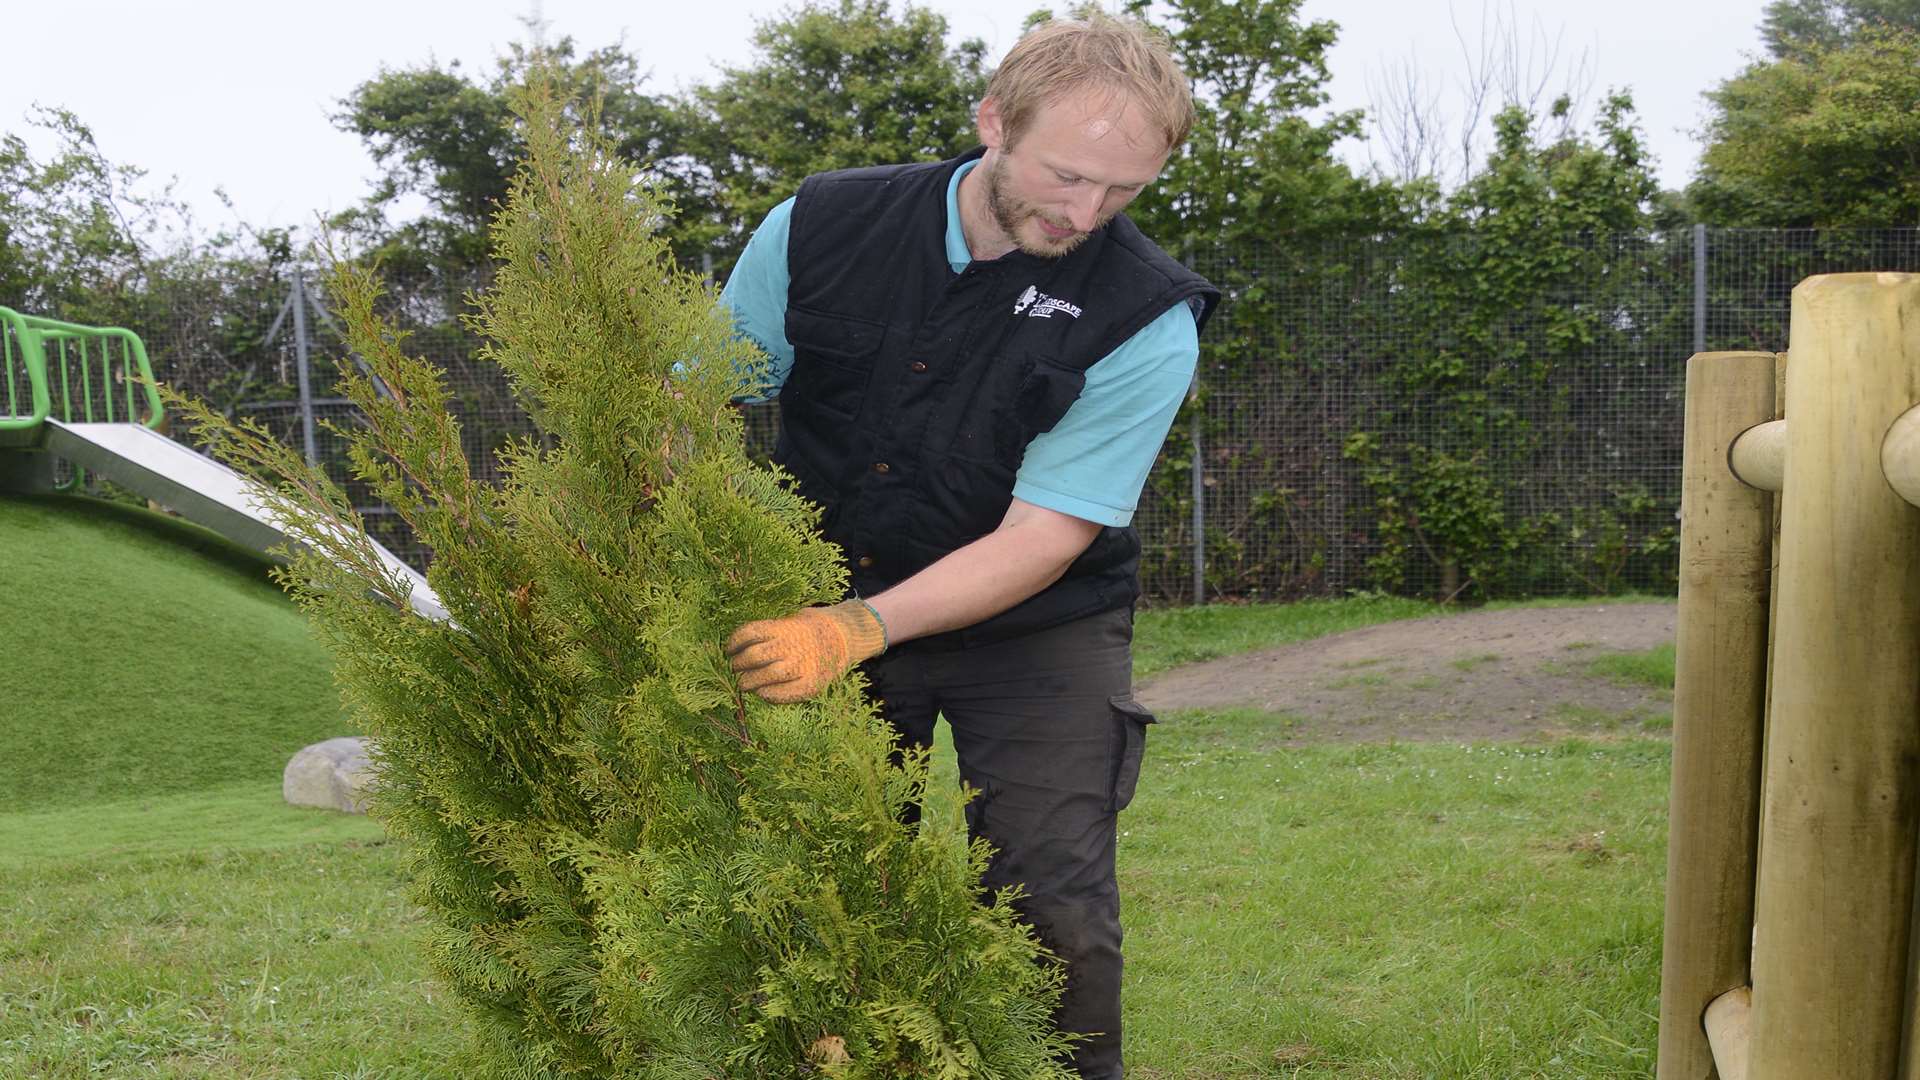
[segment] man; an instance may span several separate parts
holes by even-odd
[[[727,647],[743,686],[773,701],[804,700],[862,661],[884,715],[908,744],[930,744],[936,713],[950,722],[964,780],[981,793],[968,805],[968,827],[997,850],[985,884],[1023,886],[1022,913],[1068,969],[1059,1027],[1086,1035],[1073,1060],[1083,1077],[1120,1078],[1120,931],[1114,857],[1117,812],[1131,799],[1150,717],[1132,698],[1129,648],[1140,545],[1128,525],[1142,486],[1196,367],[1198,332],[1219,293],[1146,240],[1120,211],[1158,175],[1193,123],[1188,85],[1161,38],[1130,21],[1101,16],[1040,26],[1020,40],[994,75],[977,113],[981,149],[950,162],[852,170],[811,177],[758,228],[722,294],[738,325],[774,358],[783,426],[774,457],[823,510],[822,532],[846,551],[854,598],[740,628]]]

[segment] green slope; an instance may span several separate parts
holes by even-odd
[[[139,508],[84,498],[0,498],[0,810],[47,810],[147,795],[199,791],[253,780],[275,784],[289,755],[307,743],[353,732],[332,685],[328,660],[288,598],[266,578],[267,562],[196,526]]]

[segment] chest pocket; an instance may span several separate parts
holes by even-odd
[[[785,390],[840,420],[850,421],[857,416],[871,384],[878,352],[885,334],[884,323],[790,306],[785,319],[786,335],[796,354]]]
[[[1017,389],[1013,404],[1012,422],[999,424],[995,427],[997,456],[1017,466],[1024,454],[1026,446],[1035,436],[1052,430],[1082,393],[1085,383],[1085,373],[1060,364],[1045,355],[1034,358]]]

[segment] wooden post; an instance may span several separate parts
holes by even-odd
[[[1770,353],[1701,353],[1689,360],[1685,404],[1673,755],[1658,1061],[1658,1080],[1705,1080],[1714,1075],[1714,1059],[1701,1020],[1709,1001],[1747,982],[1759,798],[1759,763],[1765,681],[1772,496],[1738,481],[1729,467],[1729,451],[1737,435],[1775,417],[1774,355]]]
[[[1908,503],[1920,506],[1920,404],[1904,412],[1890,427],[1881,448],[1882,467],[1891,488]],[[1902,1034],[1902,1065],[1898,1080],[1920,1080],[1920,941],[1910,936],[1905,1006]],[[1913,924],[1920,927],[1920,884],[1917,883]]]
[[[1779,595],[1781,510],[1784,500],[1776,496],[1772,501],[1769,545],[1770,551],[1769,598],[1766,674],[1766,688],[1762,741],[1763,749],[1771,742],[1773,670],[1776,643],[1772,628],[1777,626]],[[1785,417],[1788,352],[1776,353],[1774,373],[1775,401],[1775,417]],[[1766,851],[1765,818],[1762,812],[1755,865],[1756,888]],[[1764,807],[1767,794],[1767,777],[1763,759],[1760,784],[1760,805]],[[1785,451],[1783,446],[1783,480]]]
[[[1884,1080],[1897,1074],[1914,884],[1920,718],[1920,512],[1893,493],[1881,471],[1880,444],[1892,421],[1909,407],[1920,384],[1920,275],[1850,274],[1812,277],[1793,290],[1787,397],[1789,475],[1782,498],[1781,564],[1774,636],[1774,670],[1753,956],[1752,1080]]]

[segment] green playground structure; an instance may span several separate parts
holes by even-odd
[[[253,481],[169,438],[159,430],[166,419],[145,348],[139,337],[126,329],[91,327],[20,313],[0,306],[0,374],[3,378],[5,411],[0,413],[0,491],[33,494],[75,492],[90,471],[246,546],[268,553],[289,543],[288,534]],[[411,607],[429,618],[447,617],[424,577],[377,543],[373,544],[384,566],[409,582]]]
[[[39,451],[45,448],[49,419],[73,423],[128,423],[158,430],[165,418],[144,344],[134,332],[118,327],[93,327],[25,314],[0,306],[0,387],[4,387],[4,411],[0,411],[0,453],[17,468],[41,455],[3,454],[7,451]],[[56,490],[68,490],[84,481],[84,473],[76,468],[71,475],[50,482]]]
[[[33,430],[50,416],[78,422],[134,422],[157,428],[165,418],[144,344],[134,332],[122,328],[86,326],[17,312],[0,306],[0,370],[4,370],[7,410],[0,414],[0,445],[21,445],[14,432]],[[22,409],[22,389],[27,407]]]

